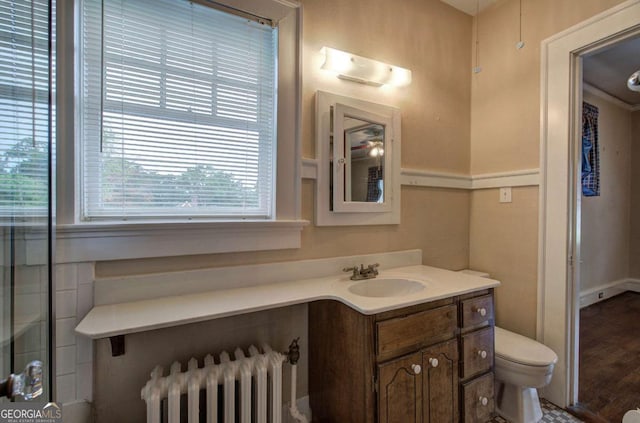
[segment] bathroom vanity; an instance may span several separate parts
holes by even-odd
[[[493,351],[494,340],[493,289],[483,289],[474,292],[370,315],[363,314],[338,301],[326,300],[312,302],[309,306],[309,353],[310,360],[309,381],[310,399],[314,422],[363,422],[396,423],[425,422],[435,423],[458,422],[488,422],[492,417],[494,408]]]
[[[300,331],[303,358],[308,354],[308,361],[301,360],[300,380],[309,376],[309,393],[314,421],[342,423],[483,422],[488,420],[493,411],[493,288],[500,286],[497,280],[421,265],[422,253],[419,249],[355,256],[350,256],[279,263],[215,268],[121,278],[105,278],[94,282],[96,304],[76,328],[77,333],[94,339],[109,338],[113,357],[126,354],[125,338],[131,334],[294,305],[309,304],[302,318],[308,318],[309,329]],[[379,275],[367,280],[353,280],[340,270],[362,264],[379,263]]]

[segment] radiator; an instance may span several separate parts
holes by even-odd
[[[172,363],[169,376],[163,376],[163,368],[157,365],[152,372],[151,377],[141,392],[142,399],[146,402],[147,414],[147,423],[161,423],[165,409],[168,423],[177,423],[183,421],[191,423],[203,422],[212,423],[282,423],[282,364],[288,358],[284,354],[274,351],[267,345],[263,345],[261,351],[254,346],[250,347],[247,355],[239,347],[233,352],[233,360],[226,351],[219,354],[217,363],[212,355],[207,355],[204,360],[204,367],[199,368],[197,360],[193,358],[189,361],[187,371],[183,372],[181,364],[177,362]],[[181,408],[181,397],[186,394],[187,400]],[[168,406],[163,408],[163,402],[167,402]],[[199,403],[204,397],[204,404]]]

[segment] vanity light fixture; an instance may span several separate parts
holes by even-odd
[[[627,85],[627,86],[631,91],[640,92],[640,70],[639,70],[635,72],[628,78]]]
[[[388,64],[353,54],[328,47],[323,47],[324,62],[321,68],[336,73],[338,78],[378,87],[385,85],[390,85],[399,87],[409,85],[412,79],[412,74],[411,70]]]

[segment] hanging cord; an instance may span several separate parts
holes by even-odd
[[[516,45],[517,50],[518,49],[522,49],[525,45],[522,35],[522,0],[520,0],[519,3],[519,40]]]
[[[475,67],[473,68],[473,72],[476,73],[480,73],[482,69],[479,65],[479,18],[480,4],[480,0],[477,0],[476,3],[476,29],[475,27],[476,32],[475,55]]]

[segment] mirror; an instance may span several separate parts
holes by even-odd
[[[391,127],[390,119],[364,110],[337,103],[333,109],[332,118],[333,136],[331,141],[333,145],[333,179],[331,188],[333,195],[331,210],[337,212],[382,212],[390,210],[390,202],[385,200],[385,181],[390,178],[385,178],[386,163],[391,157],[390,152],[385,153],[390,143],[387,129]]]
[[[400,113],[396,108],[318,91],[316,98],[316,155],[318,159],[316,211],[316,225],[349,225],[394,224],[399,223],[400,123]]]
[[[384,135],[385,127],[382,125],[347,117],[344,123],[348,129],[344,129],[345,147],[347,155],[346,161],[351,166],[349,174],[345,178],[345,186],[344,201],[384,203]]]

